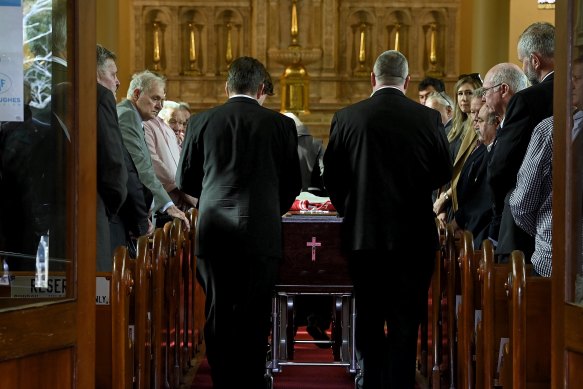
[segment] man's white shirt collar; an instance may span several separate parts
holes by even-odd
[[[251,96],[243,94],[237,94],[229,96],[229,99],[237,97],[244,97],[257,101],[257,99]]]
[[[395,86],[385,85],[378,88],[374,91],[373,91],[369,97],[371,97],[377,92],[382,89],[390,88],[395,89],[402,92],[402,90]]]

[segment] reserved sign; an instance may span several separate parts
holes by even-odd
[[[46,288],[35,287],[35,277],[34,273],[26,274],[10,274],[0,277],[0,298],[61,298],[66,297],[67,287],[67,280],[65,275],[53,275],[48,277],[48,282]],[[111,277],[96,276],[96,296],[95,301],[96,305],[110,305],[110,285]]]
[[[47,286],[46,288],[39,288],[35,287],[35,275],[28,276],[26,275],[10,275],[10,298],[57,298],[66,296],[67,281],[65,276],[49,276]]]

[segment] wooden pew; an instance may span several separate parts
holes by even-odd
[[[481,254],[482,254],[478,264],[478,280],[481,300],[482,314],[476,325],[476,339],[475,343],[476,367],[475,371],[476,375],[476,389],[482,389],[488,387],[490,388],[494,385],[492,381],[494,376],[492,369],[492,361],[490,358],[487,364],[484,358],[485,351],[483,318],[486,307],[484,302],[486,297],[484,287],[485,272],[486,262],[490,268],[494,263],[494,249],[491,240],[485,240],[482,244]],[[488,375],[489,380],[486,384],[486,371],[492,372]],[[489,359],[494,349],[489,349]]]
[[[187,212],[191,228],[189,234],[191,258],[191,280],[192,310],[191,334],[193,347],[191,353],[195,353],[200,350],[203,342],[203,338],[205,318],[205,294],[197,280],[196,259],[195,250],[196,252],[196,247],[195,242],[198,213],[197,209],[193,208]]]
[[[151,379],[150,375],[152,355],[152,350],[151,348],[152,340],[151,336],[152,332],[151,324],[152,304],[151,287],[152,269],[152,255],[147,236],[143,236],[138,239],[137,244],[134,279],[135,281],[134,306],[135,328],[135,343],[134,357],[135,365],[134,369],[135,375],[135,387],[141,389],[148,389],[151,385]]]
[[[176,219],[161,229],[157,229],[150,240],[145,236],[138,238],[136,260],[130,259],[126,248],[121,246],[115,251],[113,271],[111,275],[111,314],[99,314],[97,319],[109,323],[111,340],[109,344],[111,357],[111,372],[100,372],[101,376],[96,382],[104,384],[99,387],[130,388],[178,388],[190,366],[190,361],[194,354],[194,328],[196,324],[194,310],[195,283],[194,260],[194,233],[185,236],[180,219]],[[107,353],[107,346],[97,345],[98,352]],[[191,212],[192,218],[196,219],[196,212]]]
[[[134,368],[133,359],[133,345],[134,337],[131,329],[132,319],[130,313],[130,302],[134,289],[134,276],[133,265],[130,261],[126,247],[119,247],[114,251],[112,278],[111,282],[112,290],[111,298],[112,326],[112,376],[113,388],[119,388],[124,389],[133,387]]]
[[[459,274],[457,261],[458,251],[455,240],[455,234],[452,226],[448,224],[445,233],[445,248],[444,265],[446,273],[446,297],[447,315],[446,313],[447,327],[448,357],[448,379],[450,388],[455,388],[457,381],[457,335],[456,330],[457,326],[456,311],[456,300],[459,293]]]
[[[196,257],[195,253],[196,249],[196,231],[198,219],[198,211],[192,207],[187,214],[191,227],[189,235],[189,240],[192,242],[190,247],[192,260],[191,264],[192,270],[192,281],[191,281],[193,305],[192,318],[192,331],[193,352],[195,353],[200,350],[203,340],[205,317],[205,294],[200,284],[197,280]]]
[[[465,388],[475,388],[475,365],[474,361],[476,316],[477,312],[481,307],[478,277],[477,276],[478,264],[481,256],[481,252],[474,252],[473,241],[473,234],[469,231],[464,231],[462,236],[460,253],[459,258],[462,300],[459,306],[458,323],[458,345],[459,361],[463,361],[458,366],[459,372],[458,376],[461,377],[459,386]]]
[[[188,233],[184,233],[184,241],[182,246],[181,265],[182,276],[181,279],[181,298],[182,304],[180,338],[181,345],[180,349],[181,353],[181,361],[182,373],[186,374],[191,366],[191,361],[195,354],[194,333],[194,315],[195,299],[194,301],[196,267],[195,260],[195,245],[196,221],[197,213],[196,209],[192,208],[185,213],[190,223],[190,229]]]
[[[182,251],[184,243],[184,233],[181,219],[174,219],[169,228],[169,252],[165,276],[165,285],[167,329],[167,382],[170,388],[179,388],[181,377],[180,343],[181,313],[181,288],[182,270],[181,263]]]
[[[151,286],[152,296],[152,361],[151,374],[152,386],[155,388],[161,388],[165,387],[166,381],[166,346],[167,342],[166,337],[165,316],[165,269],[168,258],[168,244],[167,237],[162,228],[158,228],[154,232],[152,239],[152,270],[153,274]]]
[[[491,388],[499,384],[498,365],[498,358],[501,340],[508,337],[508,306],[506,296],[505,285],[510,269],[508,264],[495,264],[493,245],[489,240],[485,240],[482,245],[482,258],[480,262],[479,276],[482,299],[482,320],[478,324],[476,365],[483,369],[477,377],[478,385],[483,388]]]
[[[514,251],[511,256],[511,272],[508,277],[507,288],[510,325],[510,340],[505,350],[501,375],[503,388],[522,389],[541,389],[550,387],[551,359],[550,341],[551,313],[551,278],[526,276],[527,272],[523,253],[519,251]]]
[[[442,299],[444,288],[444,281],[442,276],[444,273],[445,237],[445,231],[438,228],[440,235],[440,249],[436,252],[434,270],[432,278],[430,291],[431,295],[431,302],[430,306],[431,312],[432,344],[432,369],[431,380],[433,388],[440,388],[441,384],[441,370],[440,366],[442,361],[441,349],[442,339]]]

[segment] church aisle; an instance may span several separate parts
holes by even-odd
[[[283,372],[274,374],[274,389],[354,389],[354,377],[343,367],[319,366],[288,366],[283,368]],[[332,349],[321,349],[312,344],[298,344],[295,349],[296,361],[333,361]],[[201,352],[200,356],[195,359],[196,371],[190,388],[195,389],[212,389],[212,384],[210,376],[210,369],[208,363]],[[300,327],[297,335],[299,339],[310,339],[304,327]]]
[[[274,374],[274,389],[355,389],[354,376],[343,367],[325,366],[288,366],[283,368],[283,372]],[[186,381],[192,384],[181,385],[181,389],[212,389],[212,383],[210,375],[210,368],[204,354],[204,349],[197,354],[193,362],[193,367]],[[295,348],[296,361],[333,361],[332,349],[321,349],[312,344],[298,344]],[[418,373],[416,389],[429,389],[427,380]],[[300,327],[297,335],[299,339],[306,340],[310,339],[304,327]]]

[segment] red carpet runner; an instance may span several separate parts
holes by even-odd
[[[349,373],[345,367],[329,366],[284,366],[282,373],[274,373],[274,389],[354,389],[354,377]],[[331,349],[320,349],[311,344],[298,344],[295,348],[295,361],[322,361],[331,362],[333,359]],[[209,366],[206,359],[201,363],[193,382],[192,389],[211,389],[212,385]],[[304,327],[297,332],[298,339],[309,339]]]

